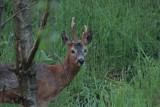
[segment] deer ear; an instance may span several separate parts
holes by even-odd
[[[63,32],[62,30],[62,39],[63,43],[68,44],[71,42],[70,38],[69,37],[64,30]]]
[[[81,37],[84,38],[82,42],[86,45],[87,45],[91,42],[93,33],[92,30],[88,31],[85,37]]]

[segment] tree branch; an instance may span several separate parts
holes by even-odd
[[[37,37],[36,41],[33,46],[28,57],[27,64],[29,67],[30,65],[32,62],[32,61],[34,58],[39,46],[41,38],[39,37]],[[45,28],[43,27],[46,26],[48,17],[50,13],[49,8],[50,10],[50,7],[49,0],[46,0],[46,7],[42,18],[42,22],[40,28],[41,29]]]
[[[38,49],[40,41],[40,38],[38,37],[31,50],[27,61],[27,66],[31,66],[30,65],[32,62]]]
[[[43,26],[46,26],[47,20],[50,13],[49,9],[50,11],[50,3],[49,5],[50,0],[46,0],[46,6],[42,19],[41,27],[40,27],[42,30]]]

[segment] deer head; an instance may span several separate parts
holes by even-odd
[[[84,31],[82,35],[82,39],[80,40],[78,40],[78,35],[77,37],[76,30],[74,28],[75,23],[74,22],[74,17],[72,18],[71,27],[73,34],[74,39],[72,41],[69,37],[65,31],[62,31],[62,41],[68,46],[69,52],[68,56],[70,57],[70,60],[72,60],[73,64],[80,67],[84,64],[86,57],[87,51],[86,46],[91,42],[92,38],[92,30],[91,30],[87,32],[87,27],[88,26],[84,25]]]

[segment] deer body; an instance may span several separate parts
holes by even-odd
[[[66,68],[67,74],[70,79],[69,78],[69,83],[67,80],[61,64],[57,65],[38,64],[37,65],[36,69],[37,71],[36,78],[37,78],[39,89],[38,87],[39,98],[41,105],[46,106],[48,105],[50,101],[53,101],[56,97],[62,90],[64,88],[68,85],[78,72],[81,69],[77,68],[76,67],[77,72],[74,67],[71,71],[71,68],[68,72],[68,67],[64,64]],[[0,93],[0,103],[9,102],[10,104],[13,100],[15,103],[19,103],[20,96],[17,95],[20,95],[19,90],[18,84],[18,80],[15,74],[12,71],[6,70],[15,64],[11,64],[7,63],[6,64],[0,65],[1,66],[5,66],[7,67],[0,70],[0,74],[2,74],[1,72],[5,71],[5,72],[7,71],[7,74],[3,75],[0,75],[4,77],[2,77],[0,77],[1,79],[3,78],[3,82],[1,81],[0,86],[1,86],[0,89],[2,89],[5,84],[5,88],[4,92]],[[76,72],[75,73],[70,73],[72,72]],[[12,77],[11,79],[9,78]],[[66,62],[65,60],[64,62]],[[70,70],[71,72],[69,72]]]
[[[38,91],[40,103],[43,107],[45,107],[58,96],[58,95],[74,78],[79,71],[84,62],[86,58],[86,45],[91,41],[92,37],[92,31],[89,31],[86,35],[87,29],[85,25],[85,30],[83,33],[82,39],[83,40],[79,41],[74,28],[74,20],[72,17],[72,21],[71,25],[74,37],[74,41],[70,40],[70,39],[65,32],[64,30],[62,33],[62,39],[64,43],[68,46],[68,50],[69,50],[68,54],[64,61],[62,62],[63,64],[53,65],[43,64],[37,64],[36,67],[36,76],[38,83]],[[20,103],[21,96],[20,95],[18,84],[18,80],[15,74],[11,71],[8,69],[14,67],[14,64],[10,64],[8,63],[6,64],[0,64],[0,90],[4,89],[2,90],[4,91],[0,91],[0,104],[5,102],[9,102]],[[66,69],[66,72],[69,79],[69,81],[68,81],[65,73],[63,67],[63,65]]]

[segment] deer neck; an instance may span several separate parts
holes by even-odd
[[[66,59],[62,62],[66,70],[66,74],[65,73],[63,68],[62,64],[54,65],[53,64],[51,68],[53,69],[53,74],[56,75],[56,79],[59,86],[60,87],[63,89],[64,88],[71,82],[79,71],[80,69],[80,67],[73,63],[72,58],[71,60],[70,55],[67,55]],[[69,81],[67,79],[66,75],[67,74]]]
[[[69,81],[72,81],[76,75],[79,71],[80,70],[80,66],[78,66],[74,63],[73,62],[71,58],[70,59],[70,55],[67,55],[66,59],[64,60],[64,64],[66,68],[67,76],[68,74]]]

